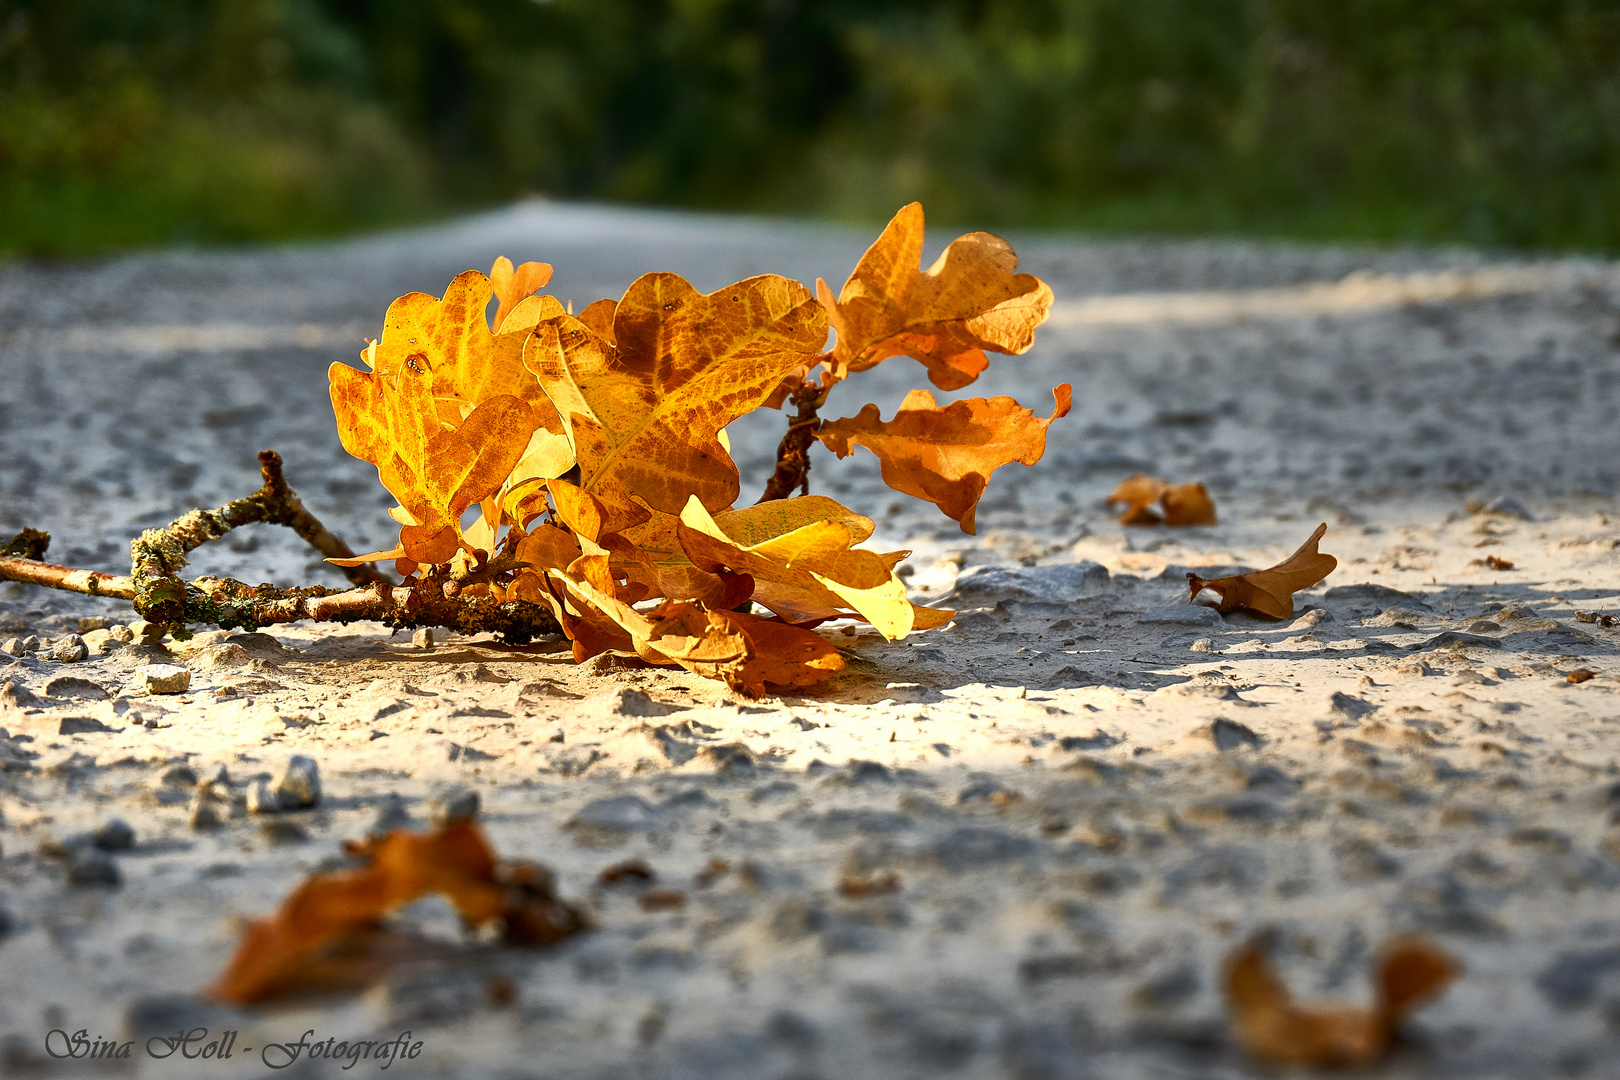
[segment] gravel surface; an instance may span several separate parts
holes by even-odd
[[[995,475],[974,536],[883,488],[871,456],[816,457],[812,487],[878,519],[877,549],[909,548],[913,598],[962,612],[949,627],[897,643],[829,628],[852,657],[845,674],[816,696],[737,701],[717,682],[440,634],[432,648],[367,624],[143,644],[118,604],[0,585],[0,1074],[51,1074],[50,1029],[137,1042],[129,1068],[146,1077],[195,1073],[145,1053],[152,1033],[240,1031],[228,1075],[263,1075],[265,1047],[299,1038],[391,1039],[408,1028],[424,1049],[390,1070],[430,1077],[1238,1077],[1260,1072],[1233,1043],[1218,985],[1222,959],[1261,932],[1300,996],[1365,1002],[1367,959],[1392,935],[1418,932],[1456,956],[1465,970],[1376,1075],[1457,1077],[1615,1076],[1620,991],[1620,702],[1615,630],[1588,619],[1619,612],[1620,274],[1603,262],[1513,263],[1471,251],[1393,251],[1013,236],[1026,268],[1053,283],[1060,309],[1028,357],[999,358],[969,394],[1009,393],[1044,413],[1056,382],[1075,384],[1074,414],[1054,425],[1045,461]],[[832,228],[744,219],[533,204],[436,228],[332,245],[0,267],[0,532],[48,528],[56,561],[124,573],[133,533],[255,489],[257,450],[278,449],[307,504],[359,551],[389,544],[389,497],[336,440],[323,369],[355,356],[391,298],[507,255],[553,262],[552,292],[579,305],[621,291],[639,271],[674,269],[708,290],[761,271],[841,283],[870,236]],[[549,952],[520,952],[464,939],[448,906],[424,900],[402,916],[415,956],[365,992],[238,1013],[201,1003],[238,930],[371,828],[476,815],[502,854],[542,860],[597,926]],[[1280,562],[1323,520],[1340,567],[1281,625],[1186,606],[1185,571]],[[1137,470],[1210,486],[1223,523],[1186,530],[1122,529],[1100,503],[1115,483]],[[342,581],[285,531],[254,526],[197,553],[193,570],[285,584]],[[829,415],[895,406],[923,369],[898,357],[835,393]],[[767,413],[730,429],[746,492],[762,487],[782,419]],[[643,859],[654,878],[604,883],[604,868]],[[340,1065],[306,1061],[283,1075],[338,1076]]]

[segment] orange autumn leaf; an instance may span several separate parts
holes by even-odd
[[[1318,552],[1318,544],[1328,528],[1323,522],[1299,549],[1285,561],[1268,569],[1206,581],[1190,571],[1187,575],[1190,591],[1188,602],[1192,602],[1203,589],[1210,589],[1221,596],[1217,610],[1224,615],[1240,609],[1263,617],[1278,620],[1290,618],[1294,612],[1293,593],[1316,585],[1337,567],[1336,557]]]
[[[822,424],[816,435],[822,443],[840,457],[848,456],[858,444],[879,456],[883,480],[894,490],[935,503],[946,515],[958,521],[966,534],[975,532],[975,508],[994,469],[1014,461],[1033,466],[1044,453],[1048,425],[1070,411],[1071,387],[1064,383],[1054,390],[1055,408],[1051,417],[1041,419],[1009,397],[975,398],[937,407],[931,392],[911,390],[891,421],[883,421],[877,405],[868,404],[855,416]]]
[[[1121,524],[1129,526],[1147,526],[1166,525],[1175,527],[1218,524],[1216,508],[1204,485],[1199,482],[1171,485],[1160,479],[1143,474],[1137,474],[1121,482],[1105,501],[1110,504],[1124,504],[1126,508],[1118,519]],[[1160,511],[1153,510],[1154,504],[1159,504]]]
[[[499,923],[507,942],[535,945],[552,943],[585,928],[582,914],[552,895],[549,875],[538,866],[500,863],[476,825],[461,821],[426,834],[399,829],[350,850],[368,860],[363,867],[314,875],[295,889],[275,914],[252,921],[222,975],[206,993],[214,1001],[237,1005],[253,1004],[305,988],[316,971],[326,983],[334,974],[329,968],[344,961],[329,955],[347,941],[372,930],[381,918],[418,899],[437,892],[451,902],[469,926]]]
[[[338,363],[329,368],[330,390],[342,444],[348,453],[377,465],[383,486],[398,500],[405,517],[399,549],[417,563],[444,563],[458,551],[461,513],[499,489],[517,463],[540,421],[527,403],[513,396],[498,396],[479,403],[459,426],[450,429],[441,421],[433,394],[431,372],[406,362],[393,371],[365,373]]]
[[[856,533],[863,538],[871,534],[871,523],[826,498],[812,496],[771,502],[713,518],[694,496],[683,511],[676,533],[681,546],[699,569],[711,572],[725,570],[750,576],[755,583],[752,599],[793,622],[838,617],[848,610],[858,613],[890,640],[906,636],[913,628],[916,609],[908,599],[905,585],[893,574],[893,563],[878,553],[854,548]],[[745,543],[726,531],[733,527]]]
[[[563,314],[539,323],[524,350],[525,361],[557,408],[580,469],[579,487],[608,504],[626,508],[638,498],[655,510],[676,515],[694,493],[714,512],[730,506],[740,494],[738,472],[718,437],[725,425],[759,406],[788,373],[804,366],[819,354],[826,337],[826,316],[803,286],[775,275],[759,275],[704,296],[678,275],[658,272],[636,279],[612,311],[611,338],[604,337],[581,320]]]
[[[920,269],[925,218],[919,202],[901,209],[860,260],[835,301],[825,281],[817,279],[817,293],[838,335],[832,358],[836,378],[872,367],[891,356],[905,354],[924,364],[935,387],[949,391],[968,385],[988,366],[985,350],[1020,355],[1032,346],[1036,327],[1046,318],[1054,297],[1050,288],[1035,276],[1015,273],[1019,261],[1006,241],[984,232],[969,233],[952,242],[926,272]]]
[[[1261,947],[1253,944],[1237,954],[1225,970],[1225,990],[1237,1038],[1251,1055],[1276,1064],[1316,1067],[1352,1067],[1372,1065],[1387,1053],[1402,1017],[1434,999],[1457,974],[1456,964],[1442,952],[1422,942],[1406,941],[1387,945],[1373,965],[1376,999],[1372,1008],[1336,1007],[1303,1008],[1297,1005]]]
[[[441,401],[440,418],[453,427],[469,410],[494,397],[513,396],[528,403],[538,413],[538,426],[554,432],[561,430],[554,407],[522,362],[523,343],[537,321],[562,314],[562,306],[552,297],[533,297],[520,301],[504,319],[509,324],[503,334],[492,334],[484,315],[493,290],[490,280],[476,271],[465,271],[449,284],[442,299],[416,292],[399,297],[388,307],[382,336],[362,356],[377,375],[391,375],[402,370],[431,375],[432,394]]]
[[[546,285],[550,281],[553,271],[551,264],[536,262],[526,262],[514,269],[512,261],[504,255],[495,260],[489,276],[494,293],[497,299],[497,309],[492,323],[496,334],[501,333],[507,316],[519,303]]]
[[[636,653],[649,663],[680,666],[697,674],[725,681],[729,687],[755,699],[763,695],[767,684],[787,687],[812,685],[831,677],[845,665],[835,646],[810,630],[729,610],[708,609],[696,602],[670,599],[650,612],[641,612],[570,568],[569,572],[551,571],[551,576],[580,608],[591,608],[610,619],[632,640]]]

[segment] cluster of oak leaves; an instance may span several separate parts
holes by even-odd
[[[862,618],[891,640],[950,621],[955,612],[912,605],[894,567],[909,553],[862,550],[874,523],[825,496],[782,497],[738,509],[739,477],[723,432],[740,415],[830,386],[897,355],[921,361],[936,388],[960,390],[988,366],[985,352],[1026,352],[1054,297],[1044,281],[1019,273],[1007,243],[984,232],[960,237],[924,272],[922,208],[904,207],[860,261],[838,296],[769,274],[704,295],[671,272],[639,277],[619,301],[598,300],[576,314],[545,294],[550,266],[497,260],[489,277],[470,270],[453,281],[442,299],[410,293],[391,304],[382,336],[363,353],[368,370],[333,364],[330,389],[344,448],[377,466],[401,527],[396,548],[338,562],[390,561],[417,586],[549,606],[580,661],[612,649],[716,678],[749,695],[824,681],[844,666],[840,653],[812,628],[830,618]],[[586,915],[556,897],[543,868],[500,861],[475,825],[463,821],[424,835],[401,829],[353,848],[364,867],[312,876],[272,915],[253,922],[210,995],[238,1005],[361,981],[375,972],[357,953],[384,915],[430,892],[447,896],[470,925],[498,924],[506,941],[544,945],[587,927]],[[814,436],[841,457],[862,445],[877,455],[889,486],[935,504],[971,534],[975,507],[994,468],[1041,458],[1049,423],[1069,412],[1070,386],[1060,385],[1046,420],[1006,396],[937,405],[928,391],[912,391],[889,422],[870,404],[850,418],[818,423]],[[1419,943],[1395,943],[1374,963],[1375,1005],[1369,1009],[1300,1009],[1257,946],[1229,962],[1225,984],[1240,1041],[1262,1058],[1306,1064],[1367,1063],[1384,1053],[1403,1014],[1431,999],[1455,974],[1446,956]],[[1207,581],[1189,573],[1190,592],[1216,591],[1223,614],[1240,608],[1279,620],[1293,614],[1292,594],[1325,578],[1336,561],[1316,549],[1325,524],[1288,560],[1271,569]],[[1136,476],[1114,491],[1125,524],[1214,525],[1217,511],[1203,486]],[[771,611],[769,618],[746,613],[747,601]]]
[[[617,300],[599,300],[573,315],[554,296],[533,294],[550,280],[550,266],[497,260],[489,278],[472,270],[454,279],[441,300],[415,292],[391,304],[382,336],[362,353],[369,371],[333,364],[329,384],[344,448],[377,466],[401,526],[398,547],[351,561],[391,560],[408,579],[420,571],[438,587],[549,606],[581,661],[608,650],[634,652],[653,664],[682,666],[757,697],[767,684],[796,688],[827,679],[844,666],[837,649],[809,628],[833,618],[864,618],[889,640],[945,623],[955,613],[913,605],[894,569],[907,553],[861,550],[874,523],[827,497],[807,495],[736,507],[741,488],[723,429],[737,418],[809,386],[821,389],[900,354],[923,362],[934,385],[947,392],[969,385],[988,365],[985,352],[1024,353],[1053,301],[1046,283],[1016,271],[1017,258],[1005,242],[984,232],[961,236],[924,272],[922,209],[917,203],[902,209],[862,258],[837,298],[776,275],[757,276],[705,295],[673,273],[644,274]],[[1044,420],[1006,396],[937,405],[928,391],[912,391],[888,422],[872,404],[850,418],[821,423],[815,437],[841,457],[861,445],[878,455],[888,485],[933,503],[971,533],[976,504],[994,468],[1041,458],[1048,424],[1069,410],[1070,386],[1055,389],[1056,410]],[[772,612],[771,619],[735,610],[748,601]],[[492,295],[498,301],[492,331],[485,314]],[[462,515],[475,506],[480,514],[465,528]]]

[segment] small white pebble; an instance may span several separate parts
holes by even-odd
[[[191,673],[189,669],[176,665],[152,664],[136,669],[134,674],[138,686],[153,694],[178,694],[187,690],[191,682]]]

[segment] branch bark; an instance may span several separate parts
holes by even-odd
[[[285,589],[206,576],[188,584],[178,576],[188,553],[242,525],[259,522],[287,525],[327,557],[351,557],[354,552],[309,513],[283,479],[279,455],[267,450],[258,456],[264,483],[259,492],[211,511],[193,510],[163,529],[147,530],[131,544],[132,574],[126,577],[56,565],[35,559],[0,554],[0,578],[86,594],[131,599],[136,612],[182,638],[189,636],[188,624],[203,623],[226,629],[246,629],[304,620],[345,623],[371,619],[397,629],[440,627],[463,633],[493,632],[514,645],[559,632],[551,609],[526,601],[498,601],[490,595],[466,595],[458,583],[428,576],[409,586],[392,586],[371,566],[349,567],[343,572],[359,587],[340,591],[319,586]],[[26,548],[31,554],[43,554],[43,543]],[[27,529],[19,538],[41,536]]]
[[[808,494],[810,469],[809,448],[813,444],[821,422],[817,411],[824,405],[833,383],[823,386],[813,382],[804,382],[790,397],[797,410],[778,446],[775,470],[759,502],[769,501],[791,497],[797,489],[799,494]]]

